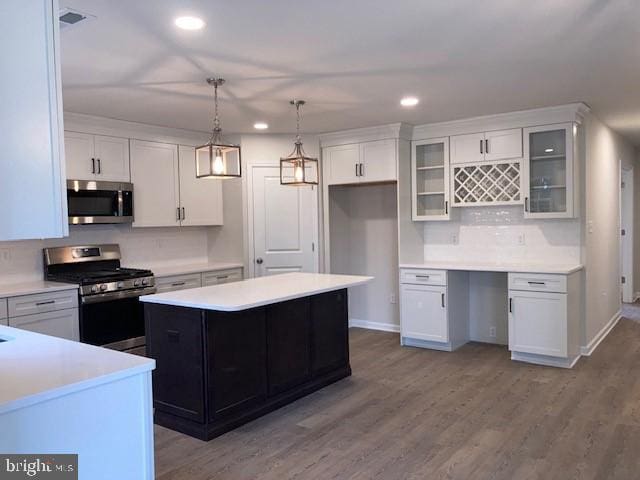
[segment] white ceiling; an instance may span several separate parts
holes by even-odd
[[[309,101],[303,112],[303,131],[323,132],[402,121],[417,124],[581,101],[587,102],[605,122],[640,145],[640,0],[345,0],[60,0],[61,7],[71,7],[97,16],[96,20],[62,32],[62,63],[65,110],[167,126],[201,130],[209,130],[213,91],[204,81],[210,75],[224,76],[228,82],[220,92],[223,129],[228,132],[250,132],[255,121],[268,121],[271,132],[291,132],[295,126],[294,112],[287,100],[296,97]],[[204,30],[195,32],[180,31],[172,25],[174,17],[186,14],[199,15],[208,23]],[[413,109],[400,108],[399,97],[408,94],[418,95],[422,102]]]

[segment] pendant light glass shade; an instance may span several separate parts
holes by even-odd
[[[297,119],[297,134],[293,152],[288,156],[280,159],[280,181],[282,185],[298,186],[311,185],[318,185],[318,159],[306,156],[302,144],[300,133],[300,107],[306,103],[302,100],[292,100],[290,103],[296,107]]]
[[[226,81],[221,78],[208,78],[207,82],[214,87],[214,101],[215,111],[213,132],[207,144],[197,147],[195,151],[196,155],[196,178],[202,178],[221,179],[241,177],[241,161],[240,146],[223,142],[218,112],[218,105],[217,88]]]

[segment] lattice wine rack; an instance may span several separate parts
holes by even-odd
[[[459,206],[482,205],[502,205],[521,204],[521,162],[503,162],[494,164],[480,164],[457,166],[452,168],[453,198],[453,205]]]

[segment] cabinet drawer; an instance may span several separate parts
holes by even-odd
[[[207,286],[228,283],[239,281],[243,279],[242,269],[238,268],[237,269],[233,269],[218,271],[214,271],[206,272],[202,273],[202,286]]]
[[[545,274],[525,273],[508,273],[508,285],[510,290],[527,291],[562,293],[567,293],[567,279],[566,275]]]
[[[415,269],[403,269],[401,272],[401,276],[400,283],[407,284],[418,284],[442,286],[447,286],[447,270]]]
[[[202,286],[201,281],[201,273],[196,273],[194,274],[181,275],[166,277],[156,278],[156,289],[158,293],[194,288],[198,288]]]
[[[11,318],[26,315],[55,311],[64,309],[75,308],[78,306],[78,293],[76,289],[47,293],[12,297],[8,299],[8,316]]]
[[[1,300],[0,298],[0,320],[8,318],[7,317],[7,299],[2,298]]]
[[[77,307],[69,309],[16,317],[9,320],[9,325],[13,327],[34,332],[66,339],[78,341],[79,337],[79,313]]]

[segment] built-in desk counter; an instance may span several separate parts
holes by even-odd
[[[470,262],[451,262],[433,261],[416,264],[400,264],[400,289],[401,341],[403,345],[451,351],[470,341],[470,319],[482,315],[492,315],[506,319],[508,334],[508,344],[512,359],[544,365],[571,368],[580,357],[580,329],[582,302],[583,266],[579,264],[549,265],[518,263],[503,263],[489,264]],[[470,305],[471,291],[470,272],[497,272],[505,274],[503,295],[493,289],[492,296],[480,310]]]

